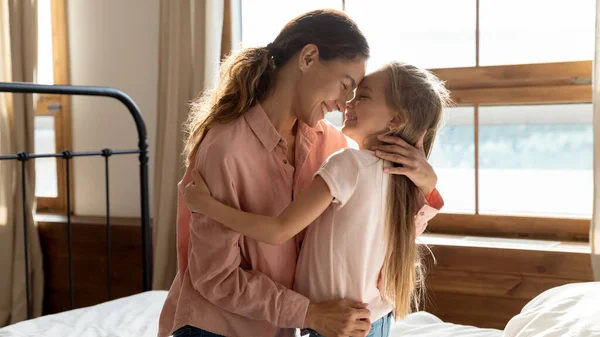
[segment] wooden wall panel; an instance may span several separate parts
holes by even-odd
[[[571,283],[592,281],[593,278],[589,254],[584,253],[469,247],[436,245],[431,248],[437,260],[437,264],[433,264],[431,256],[427,258],[428,270],[427,283],[429,300],[425,310],[437,315],[444,321],[487,328],[503,329],[510,319],[521,311],[522,307],[535,297],[544,291],[555,287]]]
[[[433,305],[428,311],[434,314],[446,322],[450,322],[458,324],[477,326],[483,328],[494,328],[503,330],[510,318],[521,311],[521,308],[529,301],[523,300],[499,297],[479,296],[457,293],[437,292],[434,290],[431,296],[431,300]]]
[[[75,308],[83,307],[97,304],[108,300],[106,284],[106,263],[105,226],[94,224],[75,222],[72,227],[73,247],[74,300]],[[44,258],[45,287],[44,304],[44,315],[69,310],[68,246],[67,241],[67,224],[60,222],[38,222],[41,245]],[[142,291],[141,234],[139,226],[125,225],[116,223],[112,227],[112,269],[113,299],[135,294]]]
[[[519,313],[522,307],[537,295],[548,289],[569,283],[589,281],[593,279],[589,254],[585,253],[507,249],[443,245],[431,246],[438,263],[433,265],[431,255],[427,257],[428,273],[427,280],[429,299],[424,308],[447,322],[502,329],[513,316]],[[73,228],[74,277],[75,285],[75,307],[81,307],[96,304],[107,300],[106,288],[105,227],[101,218],[75,218]],[[44,314],[49,314],[69,309],[67,254],[67,228],[60,217],[41,219],[38,225],[44,258],[45,286]],[[142,291],[142,278],[140,229],[138,220],[114,220],[113,233],[113,287],[114,297],[128,296]]]

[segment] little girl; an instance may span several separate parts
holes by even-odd
[[[427,223],[444,204],[436,190],[427,198],[405,175],[391,175],[383,173],[391,164],[378,158],[370,149],[386,147],[378,140],[379,135],[398,136],[413,146],[422,147],[429,156],[442,116],[442,111],[449,101],[449,93],[434,75],[411,65],[394,62],[365,77],[356,90],[355,97],[347,104],[343,133],[358,143],[361,150],[345,149],[331,155],[315,175],[311,186],[303,192],[276,218],[247,213],[223,204],[212,198],[200,174],[194,171],[195,184],[187,185],[185,196],[190,211],[201,213],[244,235],[269,244],[280,244],[290,239],[312,223],[306,232],[297,266],[294,289],[315,302],[341,298],[360,301],[368,304],[373,324],[369,336],[388,336],[393,313],[400,319],[411,311],[411,305],[418,309],[418,290],[422,288],[420,256],[414,239],[424,230]],[[311,336],[319,336],[317,332],[311,332]]]

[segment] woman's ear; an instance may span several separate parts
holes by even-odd
[[[299,58],[299,69],[303,72],[312,66],[319,57],[319,51],[317,46],[313,44],[308,44],[301,50]]]

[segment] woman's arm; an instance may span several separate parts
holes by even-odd
[[[315,220],[329,205],[334,200],[328,186],[320,176],[316,176],[309,188],[301,193],[278,217],[272,217],[249,213],[225,205],[212,197],[202,177],[197,170],[192,171],[194,183],[186,186],[185,195],[187,205],[191,211],[204,214],[231,229],[256,240],[275,245],[281,244],[290,239]]]

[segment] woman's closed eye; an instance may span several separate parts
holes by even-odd
[[[352,99],[353,101],[355,97],[355,93],[354,91],[350,91],[346,97],[345,100],[347,103],[352,101]]]

